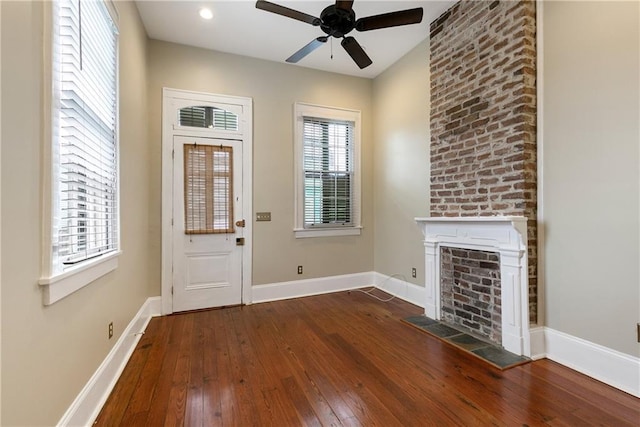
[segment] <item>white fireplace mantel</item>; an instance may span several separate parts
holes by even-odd
[[[440,247],[443,246],[485,251],[498,252],[500,256],[502,339],[502,345],[506,350],[519,355],[530,356],[529,316],[527,252],[527,218],[520,216],[493,216],[489,217],[450,217],[414,218],[423,231],[425,250],[426,291],[425,312],[426,316],[436,320],[441,319]]]

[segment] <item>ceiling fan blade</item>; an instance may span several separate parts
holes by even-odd
[[[420,23],[422,21],[423,13],[423,8],[415,8],[413,9],[409,9],[361,18],[357,20],[355,28],[359,31],[366,31],[397,26]]]
[[[343,47],[359,67],[361,70],[372,64],[372,61],[354,37],[349,36],[344,38],[341,43]]]
[[[315,26],[319,26],[321,22],[320,19],[308,14],[292,9],[264,0],[257,0],[256,4],[256,8],[301,21]]]
[[[323,44],[327,42],[328,38],[327,36],[324,36],[316,38],[295,53],[285,60],[290,63],[296,63],[312,52]]]
[[[336,5],[335,3],[336,8],[342,9],[345,10],[352,10],[353,0],[347,1],[336,0]]]

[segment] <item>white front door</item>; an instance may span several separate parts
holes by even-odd
[[[195,137],[174,136],[173,201],[173,312],[240,304],[242,300],[242,258],[244,229],[242,219],[242,141]]]

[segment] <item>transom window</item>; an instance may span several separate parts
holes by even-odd
[[[223,130],[238,130],[238,115],[230,111],[219,108],[208,106],[190,106],[179,109],[178,122],[180,126],[184,126]]]
[[[296,147],[296,237],[311,237],[333,235],[360,234],[360,200],[359,141],[360,113],[356,111],[297,103],[295,111],[296,125],[295,143]]]

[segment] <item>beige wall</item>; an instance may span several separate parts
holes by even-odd
[[[543,248],[546,310],[543,314],[549,327],[631,355],[640,355],[635,326],[640,320],[640,169],[639,6],[638,2],[544,2],[544,44],[543,143],[543,197],[545,244]],[[375,148],[374,163],[375,271],[390,275],[399,273],[418,284],[424,284],[424,250],[412,217],[428,214],[429,189],[428,148],[429,140],[428,117],[429,86],[428,81],[428,40],[374,80],[373,87]],[[410,267],[418,265],[418,281],[410,279]],[[599,247],[591,249],[594,238]]]
[[[38,283],[42,251],[42,233],[41,164],[43,160],[42,119],[42,40],[43,4],[36,2],[1,2],[2,80],[2,231],[2,425],[55,425],[97,368],[130,320],[148,296],[149,267],[148,248],[148,166],[146,88],[146,37],[133,3],[116,2],[120,13],[121,177],[122,254],[118,269],[51,306],[44,307]],[[115,337],[108,341],[107,324],[114,321]]]
[[[429,215],[429,103],[430,95],[429,72],[429,40],[427,39],[376,78],[373,83],[374,129],[374,171],[375,255],[374,270],[387,275],[401,274],[407,281],[424,286],[424,247],[421,233],[413,218]],[[417,268],[417,279],[411,278],[411,267]]]
[[[401,274],[413,283],[424,284],[424,249],[413,218],[429,213],[428,40],[422,43],[375,80],[361,79],[155,41],[147,41],[133,3],[117,2],[121,17],[121,100],[122,256],[117,270],[50,307],[43,307],[37,281],[40,275],[42,124],[41,116],[42,3],[2,1],[1,6],[2,102],[2,213],[2,425],[54,425],[100,363],[146,297],[160,294],[160,137],[161,87],[168,87],[251,97],[254,101],[254,211],[272,211],[272,222],[254,224],[254,285],[373,270],[386,274]],[[547,326],[636,356],[635,323],[640,320],[639,229],[638,70],[638,3],[552,3],[544,3],[544,210]],[[293,184],[292,107],[296,100],[362,110],[363,236],[296,240],[293,236]],[[114,320],[116,337],[108,342],[105,325]],[[593,235],[602,246],[595,250],[587,249]],[[418,268],[418,279],[410,279],[410,267]],[[305,275],[297,276],[296,265],[305,265]]]
[[[639,2],[544,2],[544,115],[543,197],[545,244],[546,323],[549,327],[628,354],[640,356],[640,346],[636,340],[636,322],[640,321],[639,228],[639,125],[640,121],[639,96]]]
[[[159,41],[149,40],[149,102],[150,136],[153,149],[151,160],[151,204],[150,219],[153,230],[153,283],[159,283],[160,266],[161,148],[161,108],[163,87],[249,97],[253,99],[254,164],[253,201],[254,212],[267,211],[272,212],[272,222],[254,222],[253,249],[253,285],[360,272],[373,270],[373,256],[372,173],[371,80],[317,71],[281,63],[260,60]],[[295,101],[360,110],[362,114],[362,220],[363,230],[361,236],[294,239],[293,107]],[[304,265],[304,275],[297,275],[297,265]],[[160,293],[159,285],[154,292]]]
[[[2,305],[1,300],[2,289],[1,284],[2,269],[1,244],[0,246],[0,320],[1,318],[1,309]],[[2,92],[1,86],[2,76],[2,71],[1,38],[1,30],[0,32],[0,95]],[[1,367],[0,370],[0,424],[2,419],[1,407],[2,397],[2,390],[1,383],[2,385]],[[0,147],[1,145],[2,134],[1,129],[1,121],[2,116],[1,111],[1,101],[0,104]],[[0,194],[1,192],[1,156],[0,158]],[[0,368],[2,365],[2,355],[1,349],[0,351]],[[1,223],[1,198],[0,196],[0,225]],[[2,348],[2,338],[0,332],[0,348]],[[0,5],[0,22],[2,22],[1,15],[2,8]],[[1,225],[0,227],[0,242],[1,240]],[[0,331],[1,329],[1,319],[0,322]]]

